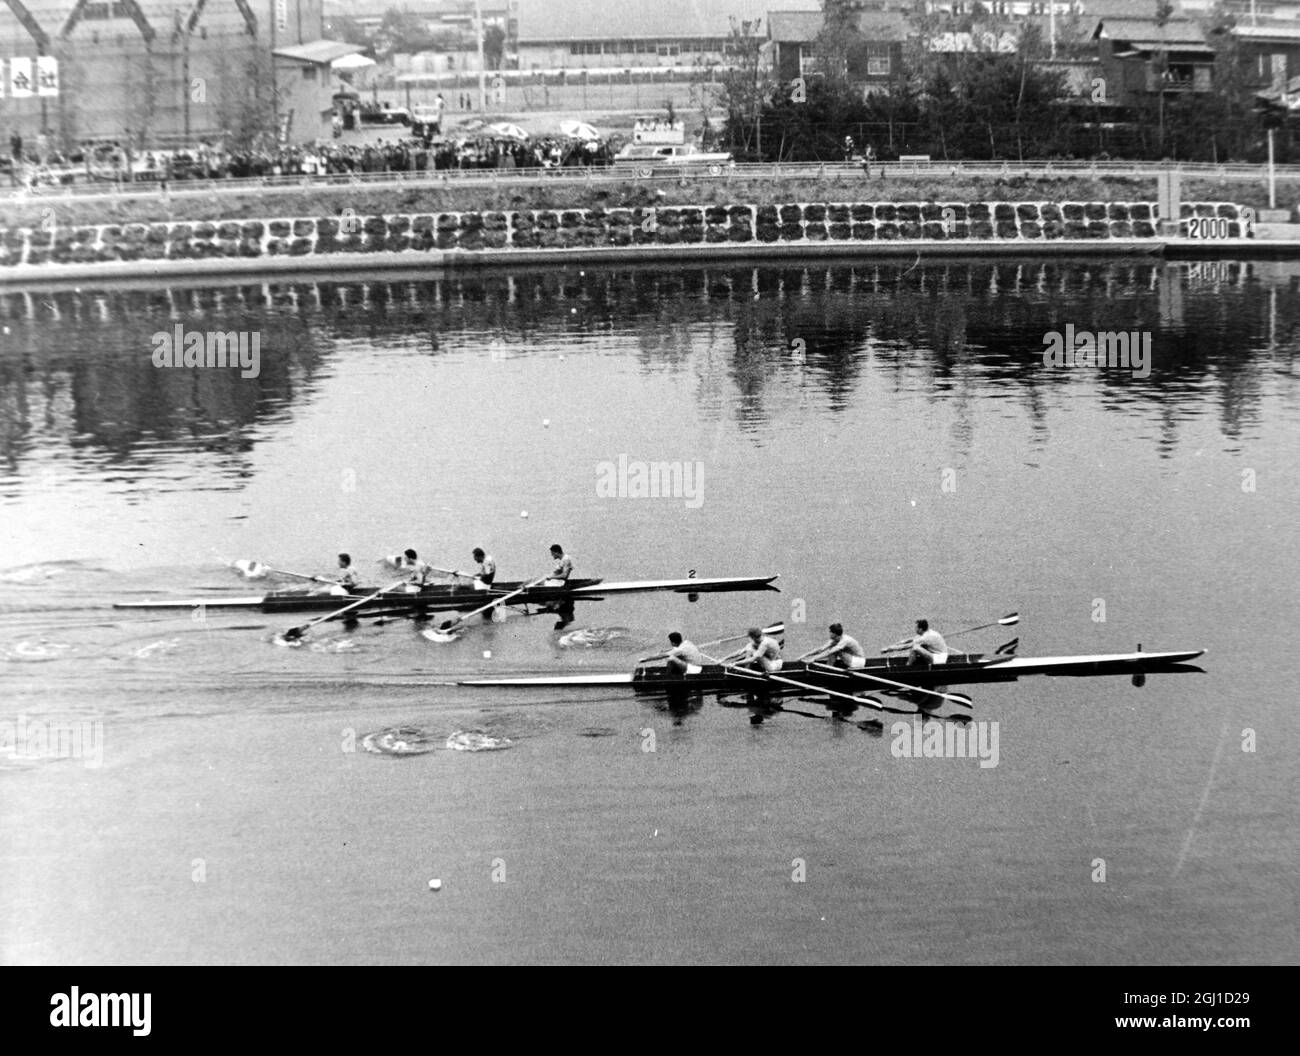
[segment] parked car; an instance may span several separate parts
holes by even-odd
[[[412,135],[428,137],[441,131],[442,113],[436,105],[420,104],[412,108],[410,120]]]
[[[409,125],[411,121],[411,114],[405,107],[394,107],[386,101],[379,105],[362,103],[360,114],[362,124],[398,124]]]
[[[613,163],[616,168],[633,170],[638,177],[650,177],[656,173],[694,171],[703,170],[711,176],[720,176],[724,170],[733,167],[735,163],[730,153],[701,151],[698,147],[687,144],[628,144],[614,156]]]

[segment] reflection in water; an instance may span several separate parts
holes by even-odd
[[[396,354],[525,356],[549,345],[578,354],[629,352],[645,374],[690,371],[704,416],[717,418],[733,389],[739,426],[746,432],[813,394],[834,414],[848,410],[864,383],[924,394],[955,409],[950,439],[959,455],[973,444],[973,399],[981,395],[1011,396],[1025,406],[1038,442],[1047,442],[1045,391],[1094,392],[1113,410],[1145,408],[1159,452],[1167,457],[1177,446],[1180,424],[1213,400],[1223,435],[1236,440],[1256,417],[1266,374],[1293,371],[1300,317],[1299,272],[1283,262],[1025,261],[734,266],[556,268],[383,281],[238,283],[199,287],[0,292],[0,448],[11,496],[25,459],[38,446],[127,474],[145,474],[188,453],[215,456],[217,487],[241,488],[259,431],[311,404],[317,380],[350,345]],[[1042,366],[1043,333],[1071,325],[1078,331],[1151,331],[1154,351],[1150,378],[1119,370],[1053,370]],[[151,363],[151,334],[179,323],[190,330],[260,332],[262,349],[260,376],[244,379],[236,369],[158,369]]]

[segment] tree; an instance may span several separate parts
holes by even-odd
[[[1258,105],[1258,78],[1240,47],[1240,38],[1233,32],[1237,21],[1221,2],[1215,5],[1201,26],[1214,52],[1213,91],[1209,93],[1190,93],[1188,113],[1179,115],[1186,127],[1181,137],[1193,151],[1210,161],[1244,160],[1249,156],[1263,154],[1263,125],[1267,127],[1266,115]],[[1276,112],[1281,117],[1285,112],[1279,102]]]
[[[1015,24],[977,4],[969,13],[958,16],[917,5],[908,17],[912,28],[906,47],[908,85],[920,105],[921,137],[928,140],[929,152],[947,158],[1020,158],[1057,152],[1060,146],[1060,99],[1064,92],[1062,76],[1039,65],[1049,52],[1040,32],[1033,24]],[[1008,42],[1016,38],[1016,49],[1008,51]]]
[[[483,39],[483,48],[486,66],[491,69],[501,69],[503,65],[506,37],[504,28],[495,22],[486,26]]]
[[[226,145],[233,150],[249,150],[275,141],[278,130],[274,128],[275,103],[273,88],[274,81],[270,53],[258,48],[240,55],[222,51],[219,63],[218,121],[228,134]]]
[[[864,44],[859,28],[859,21],[863,8],[862,0],[822,0],[823,22],[822,29],[813,42],[813,49],[828,85],[838,89],[847,88],[851,55]]]
[[[358,23],[352,18],[346,15],[339,14],[331,16],[324,21],[324,31],[327,38],[361,46],[368,46],[371,41],[370,34]]]
[[[159,100],[163,85],[163,74],[152,46],[146,43],[143,59],[127,68],[127,83],[128,97],[131,101],[128,108],[128,117],[130,134],[127,138],[131,149],[144,148],[153,132],[159,106]]]
[[[1158,55],[1157,91],[1159,139],[1158,144],[1160,152],[1165,154],[1165,89],[1168,76],[1168,49],[1162,45]],[[1170,0],[1155,0],[1155,11],[1154,20],[1156,25],[1162,32],[1173,13],[1174,8]]]
[[[424,19],[418,15],[405,9],[389,8],[385,13],[375,34],[375,48],[383,54],[400,53],[413,53],[430,50],[438,50],[439,36],[431,33]]]
[[[726,116],[724,136],[729,146],[745,160],[762,156],[762,116],[765,105],[779,87],[763,55],[764,38],[760,31],[761,20],[737,22],[733,17],[729,34],[724,45],[725,65],[705,67],[719,87],[719,102]]]

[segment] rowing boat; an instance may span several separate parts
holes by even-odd
[[[1147,652],[1030,658],[992,654],[950,654],[949,663],[932,666],[908,666],[904,659],[885,656],[869,658],[862,669],[848,670],[795,661],[785,663],[779,672],[780,682],[758,672],[742,672],[723,664],[704,664],[699,671],[684,675],[662,666],[640,666],[633,672],[461,680],[460,685],[487,687],[591,687],[630,686],[635,692],[656,695],[685,692],[712,693],[754,693],[757,687],[773,695],[797,694],[788,684],[791,680],[820,690],[848,692],[891,692],[882,683],[898,683],[906,689],[931,690],[939,686],[1011,682],[1030,675],[1085,677],[1128,674],[1137,679],[1151,673],[1204,673],[1191,663],[1205,650],[1171,652]]]
[[[691,595],[743,591],[779,590],[773,584],[779,576],[690,578],[607,583],[600,579],[574,579],[562,586],[530,585],[522,581],[495,583],[486,590],[464,581],[426,585],[417,592],[391,591],[376,592],[378,588],[357,586],[342,594],[281,591],[255,597],[231,597],[219,595],[207,598],[148,600],[113,603],[114,609],[191,610],[195,608],[253,610],[268,614],[328,611],[373,594],[377,595],[353,611],[368,616],[399,615],[453,611],[486,603],[517,591],[522,591],[512,604],[550,606],[576,601],[595,601],[622,594],[667,592]]]

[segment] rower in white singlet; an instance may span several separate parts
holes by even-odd
[[[417,551],[408,548],[404,553],[401,567],[409,572],[405,588],[409,592],[417,592],[425,586],[433,571],[430,565],[418,558]]]
[[[708,660],[697,646],[689,640],[685,640],[680,633],[674,631],[667,636],[672,647],[666,655],[666,666],[678,676],[697,673]]]
[[[482,549],[476,547],[472,552],[473,559],[479,565],[475,577],[475,585],[492,586],[496,575],[496,564],[494,558]]]

